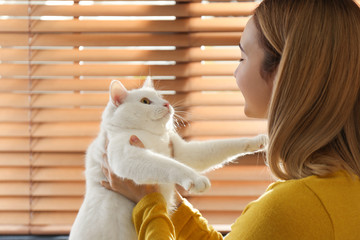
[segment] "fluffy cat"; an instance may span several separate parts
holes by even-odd
[[[203,192],[211,186],[208,179],[198,173],[219,165],[232,156],[245,152],[259,150],[266,142],[266,137],[262,135],[252,138],[186,142],[173,130],[173,119],[174,109],[158,93],[153,87],[151,79],[147,79],[142,88],[129,91],[118,81],[114,80],[110,86],[110,100],[103,113],[100,133],[88,148],[86,156],[86,194],[71,231],[69,240],[133,240],[137,239],[131,216],[134,203],[122,196],[106,189],[100,185],[100,181],[105,179],[101,169],[104,153],[107,153],[110,167],[116,175],[133,180],[136,184],[159,183],[170,210],[172,204],[175,184],[179,184],[186,189],[190,189],[195,192]],[[131,135],[136,135],[144,144],[146,149],[130,146],[129,141]],[[172,142],[173,149],[169,146]],[[107,138],[108,145],[106,150]]]

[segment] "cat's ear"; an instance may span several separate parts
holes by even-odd
[[[150,76],[148,76],[145,81],[143,85],[143,88],[154,88],[153,83],[153,82]]]
[[[117,81],[118,80],[113,80],[110,85],[110,99],[114,106],[118,107],[123,102],[126,97],[128,93],[128,92],[121,82]]]

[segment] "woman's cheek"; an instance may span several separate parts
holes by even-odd
[[[240,90],[242,91],[242,87],[243,83],[242,80],[243,82],[242,71],[243,69],[241,68],[241,64],[239,64],[235,72],[235,74],[236,82]]]
[[[236,81],[239,88],[243,95],[245,94],[247,90],[246,90],[248,83],[247,84],[248,80],[246,74],[246,70],[242,65],[241,68],[238,69],[236,77]]]

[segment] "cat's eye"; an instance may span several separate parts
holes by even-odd
[[[151,101],[147,98],[142,98],[140,102],[144,104],[149,104],[147,105],[151,104]]]

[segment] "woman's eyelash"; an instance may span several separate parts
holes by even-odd
[[[239,62],[245,61],[244,60],[244,58],[240,58]]]

